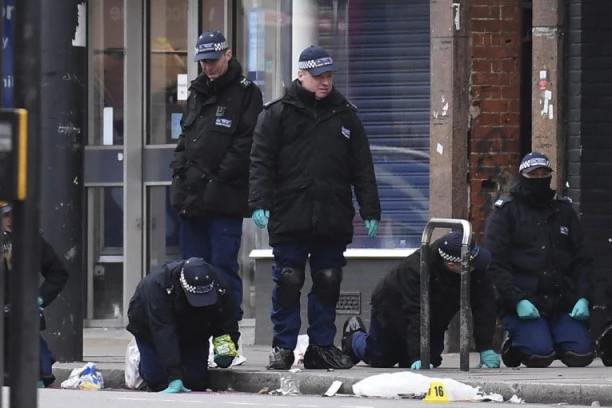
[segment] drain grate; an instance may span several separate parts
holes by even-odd
[[[341,292],[339,300],[336,306],[336,314],[361,314],[361,292]]]

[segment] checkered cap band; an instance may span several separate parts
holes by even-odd
[[[322,57],[324,58],[313,59],[315,60],[300,61],[298,64],[298,68],[300,69],[307,70],[326,66],[334,64],[333,63],[333,59],[330,57]]]
[[[222,41],[224,42],[216,43],[210,43],[198,44],[195,48],[196,55],[197,54],[201,53],[214,52],[218,52],[223,51],[229,48],[227,41]]]
[[[181,285],[185,291],[190,293],[197,294],[204,294],[209,292],[214,289],[215,282],[213,280],[210,284],[201,286],[191,285],[186,281],[184,274],[184,269],[181,269],[181,273],[179,278]]]
[[[550,161],[548,159],[541,157],[536,157],[529,159],[525,160],[520,164],[519,171],[522,171],[529,168],[536,167],[552,168]]]
[[[439,255],[440,255],[442,259],[448,262],[456,263],[460,263],[461,261],[461,257],[453,256],[445,252],[440,248],[438,248]],[[474,248],[471,253],[470,256],[470,261],[474,260],[474,258],[478,255],[479,249],[480,248]]]

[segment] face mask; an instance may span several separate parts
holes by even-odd
[[[521,175],[520,182],[521,190],[530,195],[538,201],[545,201],[550,199],[552,190],[550,189],[550,185],[552,176],[544,178],[528,178]]]

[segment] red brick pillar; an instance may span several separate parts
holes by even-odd
[[[521,14],[520,0],[472,0],[470,10],[471,73],[470,112],[469,164],[470,168],[470,217],[473,227],[475,240],[482,241],[485,223],[495,199],[500,193],[507,193],[514,180],[520,158],[520,96]]]

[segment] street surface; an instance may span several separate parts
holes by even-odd
[[[369,399],[345,396],[324,397],[320,396],[275,396],[240,393],[211,393],[163,394],[140,392],[102,391],[103,392],[53,389],[39,390],[38,408],[104,408],[108,407],[117,408],[142,408],[199,407],[244,408],[257,407],[325,408],[381,408],[408,407],[419,408],[440,406],[440,404],[428,404],[420,400],[396,399]],[[479,403],[457,402],[450,404],[455,408],[500,408],[500,403],[477,402]],[[547,405],[527,404],[520,404],[521,408],[541,408]],[[8,407],[7,388],[3,391],[4,401],[3,407]],[[564,408],[571,408],[572,406],[564,404]]]

